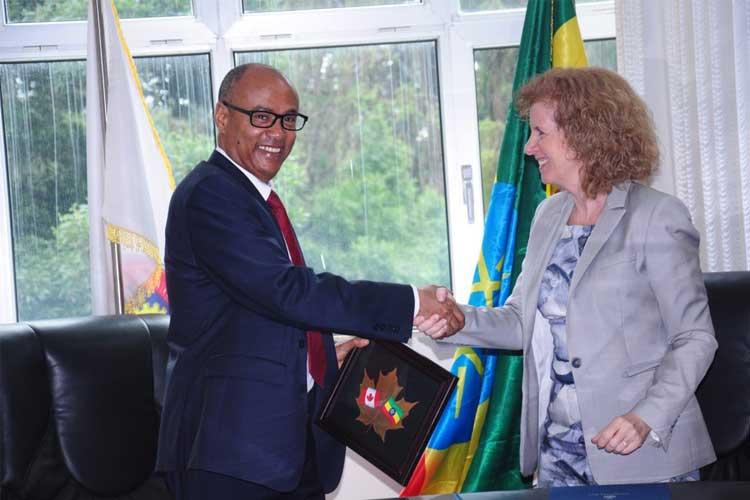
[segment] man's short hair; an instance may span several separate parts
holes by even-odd
[[[281,75],[276,69],[269,65],[258,63],[247,63],[235,67],[228,72],[223,79],[219,89],[218,100],[220,102],[225,101],[229,101],[235,84],[243,77],[246,71],[253,68],[260,68],[260,67],[269,69]]]

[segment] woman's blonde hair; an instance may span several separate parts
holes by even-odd
[[[537,76],[521,88],[516,97],[515,104],[520,116],[527,120],[533,103],[543,102],[553,106],[555,123],[563,133],[566,143],[582,164],[581,177],[581,186],[585,194],[592,198],[601,193],[609,193],[614,185],[627,180],[646,180],[658,166],[659,154],[655,130],[646,105],[625,80],[616,73],[602,68],[555,68]]]

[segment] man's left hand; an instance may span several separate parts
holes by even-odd
[[[608,452],[623,455],[627,455],[640,448],[651,430],[650,426],[637,415],[632,412],[626,414],[615,418],[602,430],[597,435],[592,438],[592,443],[596,445],[599,449],[604,449]]]
[[[338,366],[340,369],[343,363],[343,362],[348,354],[353,348],[358,347],[364,347],[369,344],[369,340],[364,338],[354,337],[354,338],[336,345],[336,355]]]

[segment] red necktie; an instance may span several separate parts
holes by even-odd
[[[275,192],[271,191],[270,195],[267,202],[281,231],[287,246],[293,264],[299,266],[305,266],[304,258],[298,241],[290,220],[282,202]],[[326,360],[322,337],[321,333],[317,331],[307,331],[309,370],[314,382],[324,388],[324,379],[326,367]]]

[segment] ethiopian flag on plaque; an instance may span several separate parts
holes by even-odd
[[[382,407],[382,411],[385,416],[394,424],[398,424],[402,420],[404,416],[404,411],[396,402],[393,398],[389,398]]]

